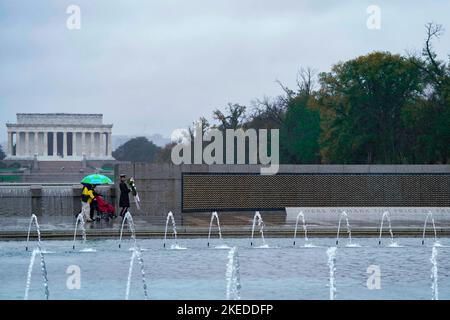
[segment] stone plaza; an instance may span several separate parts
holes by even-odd
[[[103,124],[103,114],[80,114],[58,113],[17,113],[17,123],[6,123],[7,130],[8,142],[6,150],[7,154],[6,160],[70,161],[93,160],[114,160],[112,156],[112,124]]]

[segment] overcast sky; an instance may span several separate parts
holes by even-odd
[[[297,70],[301,67],[311,67],[327,72],[332,64],[376,50],[386,50],[397,53],[422,48],[425,23],[432,21],[443,24],[448,30],[435,47],[444,59],[450,52],[450,1],[376,1],[354,0],[347,1],[265,0],[148,0],[144,1],[94,0],[0,0],[0,124],[0,142],[6,139],[5,122],[15,122],[15,112],[86,112],[103,113],[105,122],[114,124],[113,134],[144,134],[160,133],[168,137],[174,128],[185,127],[202,115],[210,117],[212,110],[229,102],[248,104],[256,98],[281,94],[275,79],[294,87]],[[72,3],[81,8],[81,30],[70,30],[66,28],[67,8]],[[381,30],[370,30],[366,27],[367,7],[374,4],[381,8]]]

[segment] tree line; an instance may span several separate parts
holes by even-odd
[[[230,102],[225,108],[213,110],[213,121],[211,125],[204,116],[195,123],[200,122],[204,131],[210,128],[224,129],[280,129],[280,163],[289,164],[447,164],[450,160],[450,56],[447,61],[438,58],[432,43],[443,34],[443,26],[429,22],[426,26],[425,42],[420,53],[393,54],[389,52],[375,52],[333,65],[329,72],[318,73],[309,68],[298,71],[296,88],[292,89],[278,82],[283,92],[282,96],[258,98],[249,106]],[[170,162],[172,143],[156,150],[152,147],[152,162]],[[190,127],[191,136],[194,130]]]

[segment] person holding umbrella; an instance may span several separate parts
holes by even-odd
[[[120,190],[120,194],[119,207],[121,207],[121,209],[120,216],[123,218],[130,207],[129,194],[131,190],[126,183],[126,175],[121,173],[120,178],[120,186],[119,184]]]
[[[82,212],[86,222],[93,222],[93,216],[95,208],[95,199],[96,193],[94,189],[97,185],[107,184],[111,184],[112,180],[108,177],[103,175],[97,174],[93,174],[87,176],[82,179],[81,183],[83,187],[81,199],[82,203]]]
[[[85,222],[92,222],[93,220],[93,214],[91,214],[91,207],[93,202],[95,198],[93,189],[94,189],[92,185],[88,184],[83,184],[82,195],[81,194],[82,207],[82,211],[84,218]]]

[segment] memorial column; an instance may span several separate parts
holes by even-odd
[[[75,131],[73,132],[72,133],[72,156],[75,157],[77,156],[77,132]]]
[[[43,135],[44,136],[43,139],[43,156],[48,156],[49,152],[48,154],[48,132],[44,132]]]
[[[107,136],[108,143],[107,150],[107,154],[108,156],[112,156],[112,137],[111,139],[112,135],[110,131]]]
[[[89,147],[90,152],[89,152],[91,157],[95,155],[94,144],[95,146],[94,137],[95,133],[93,132],[91,132],[90,135],[90,149]]]
[[[12,136],[13,134],[12,132],[8,132],[8,143],[7,152],[8,156],[12,156],[13,154],[13,140]]]
[[[29,132],[25,132],[25,137],[24,150],[23,154],[26,156],[29,156],[30,154],[29,137]]]
[[[35,153],[38,157],[39,156],[40,148],[39,141],[38,136],[39,138],[39,132],[35,131],[34,134],[34,155]]]
[[[63,136],[63,146],[62,157],[65,158],[67,157],[67,132],[65,131],[66,132],[62,132]]]
[[[82,132],[81,146],[81,150],[82,156],[85,155],[86,155],[86,132]]]

